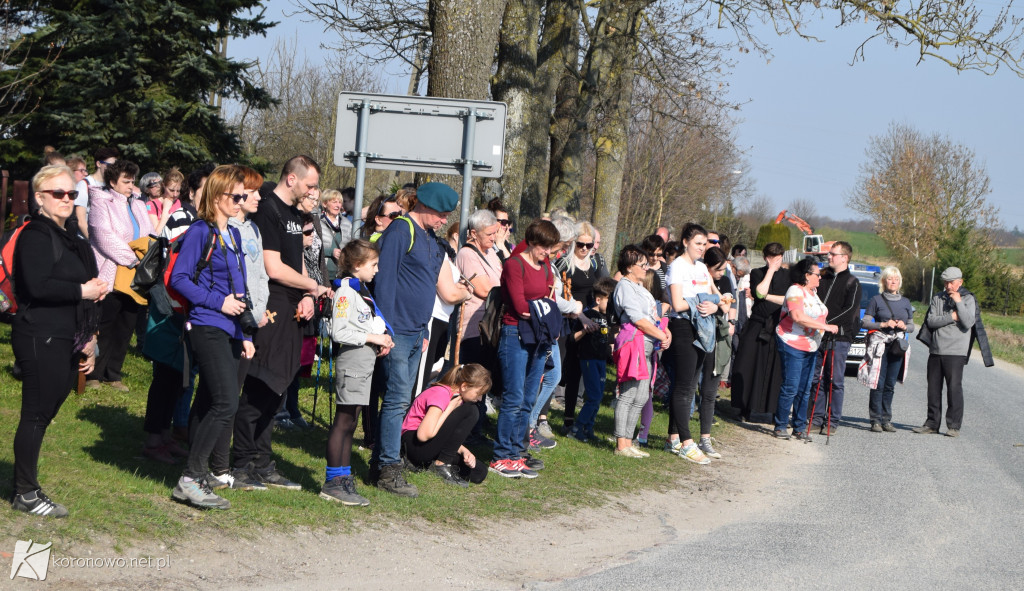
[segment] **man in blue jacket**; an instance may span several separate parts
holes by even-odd
[[[421,355],[428,342],[428,329],[439,282],[454,283],[450,269],[444,268],[445,254],[435,238],[428,233],[441,228],[458,203],[460,197],[447,185],[431,182],[417,188],[417,204],[406,217],[398,218],[388,226],[378,241],[380,255],[374,290],[374,296],[383,316],[388,319],[394,331],[394,346],[384,361],[387,385],[381,403],[377,443],[374,447],[370,478],[379,488],[400,496],[413,497],[419,496],[416,487],[405,480],[400,468],[401,426],[411,402]]]

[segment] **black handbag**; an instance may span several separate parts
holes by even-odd
[[[905,338],[898,338],[888,343],[886,351],[889,355],[898,356],[903,356],[909,348],[909,341]],[[885,304],[889,310],[892,318],[895,317],[894,311],[886,298],[880,294],[879,297]]]
[[[157,237],[150,235],[150,246],[136,268],[135,275],[131,283],[131,289],[143,297],[147,297],[151,288],[163,279],[163,274],[168,258],[169,241],[164,237]]]

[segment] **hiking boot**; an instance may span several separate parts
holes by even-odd
[[[513,464],[519,471],[522,478],[532,479],[536,478],[540,475],[537,471],[532,469],[527,466],[524,459],[521,458],[517,460],[513,460]]]
[[[822,426],[819,431],[819,434],[829,436],[834,436],[837,431],[837,426],[832,426],[830,427],[826,426]]]
[[[538,422],[537,429],[538,433],[545,438],[549,439],[553,439],[555,436],[547,420],[543,420]]]
[[[714,449],[710,438],[701,438],[698,444],[698,448],[703,452],[705,456],[715,459],[720,459],[722,458],[721,454]]]
[[[177,501],[189,504],[197,508],[212,509],[230,509],[230,503],[225,499],[215,494],[205,480],[186,480],[184,476],[179,479],[176,486],[172,492],[172,498]]]
[[[57,518],[63,518],[68,516],[69,512],[64,506],[56,503],[51,500],[38,488],[37,490],[22,494],[15,494],[12,503],[12,509],[33,515]]]
[[[248,491],[255,490],[263,491],[267,490],[267,486],[254,476],[253,471],[253,464],[249,463],[246,467],[233,469],[229,475],[231,479],[230,488],[234,490],[244,490]],[[220,476],[215,477],[220,480]]]
[[[523,457],[523,462],[525,466],[531,470],[539,472],[540,470],[544,469],[545,465],[541,459],[532,457],[529,453],[525,453]]]
[[[167,445],[158,445],[154,446],[143,446],[142,455],[147,458],[158,462],[170,465],[174,465],[178,463],[177,458],[172,455]]]
[[[891,432],[896,432],[897,430],[893,425],[891,422],[883,422],[882,427],[883,431],[893,433]]]
[[[116,380],[118,381],[102,382],[102,384],[106,386],[121,392],[129,392],[130,390],[128,386],[124,384],[121,380]]]
[[[950,437],[954,438],[959,436],[959,429],[952,428],[948,428],[946,433],[944,434],[948,437]]]
[[[301,485],[291,481],[282,475],[276,468],[276,463],[272,461],[265,468],[252,470],[252,473],[255,478],[269,488],[277,488],[289,490],[301,490]]]
[[[774,437],[779,439],[788,440],[791,438],[790,433],[786,430],[776,430],[772,433]]]
[[[912,428],[912,432],[918,434],[937,434],[938,432],[936,428],[926,424],[919,427]]]
[[[85,390],[92,390],[101,388],[101,382],[98,380],[87,380],[85,383]]]
[[[803,431],[795,431],[792,433],[792,437],[797,440],[808,442],[812,442],[812,438],[810,434]]]
[[[516,461],[509,459],[493,460],[489,465],[489,471],[490,471],[506,478],[521,478],[522,474]]]
[[[440,464],[432,463],[427,470],[437,475],[445,483],[464,488],[468,488],[468,483],[459,476],[457,469],[450,464]]]
[[[705,465],[710,464],[711,460],[707,457],[695,443],[690,444],[682,447],[678,455],[682,458],[693,463],[700,465]]]
[[[533,428],[530,433],[530,447],[536,447],[540,449],[552,449],[557,446],[557,442],[544,436],[538,432],[538,428]]]
[[[350,475],[336,476],[324,484],[319,494],[320,498],[331,501],[338,502],[346,506],[369,506],[369,500],[357,493],[354,478]]]
[[[389,464],[381,467],[380,475],[377,481],[377,487],[381,489],[396,495],[410,498],[414,498],[418,497],[418,491],[416,487],[406,481],[398,464]]]
[[[615,450],[614,455],[622,457],[635,458],[641,458],[645,457],[641,451],[631,446],[624,448]]]
[[[879,433],[883,432],[883,429],[880,423],[876,421],[872,421],[871,424],[870,431],[872,432]]]

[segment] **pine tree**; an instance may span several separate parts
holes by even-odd
[[[0,157],[7,163],[20,161],[28,174],[37,165],[44,144],[54,145],[64,153],[90,154],[99,146],[114,146],[145,170],[162,170],[174,164],[186,170],[204,162],[232,162],[241,158],[241,143],[213,102],[217,99],[234,99],[251,108],[266,108],[274,101],[267,92],[251,83],[244,64],[220,55],[219,45],[221,38],[262,35],[276,23],[264,22],[259,0],[57,0],[38,7],[42,17],[40,26],[26,35],[27,60],[11,59],[8,63],[19,63],[22,70],[38,68],[53,48],[60,48],[59,59],[40,75],[36,84],[15,98],[26,103],[38,102],[38,107],[12,129],[0,148]]]

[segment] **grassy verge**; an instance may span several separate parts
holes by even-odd
[[[51,498],[68,506],[72,516],[63,520],[46,520],[0,509],[0,529],[8,538],[84,542],[100,538],[113,540],[116,550],[147,538],[172,543],[197,527],[231,536],[255,536],[262,528],[326,527],[343,530],[357,525],[426,521],[452,527],[468,527],[494,519],[540,515],[552,510],[563,511],[599,503],[610,494],[667,487],[691,468],[686,462],[658,450],[646,461],[616,457],[604,436],[612,434],[612,414],[607,396],[597,420],[598,442],[591,445],[560,437],[558,447],[538,454],[548,465],[539,478],[531,481],[508,480],[492,474],[482,485],[457,491],[430,474],[413,474],[410,479],[420,490],[420,499],[402,499],[361,484],[359,491],[372,501],[367,509],[346,508],[317,498],[324,474],[326,398],[321,384],[317,423],[311,430],[273,434],[278,466],[286,476],[301,483],[304,491],[224,492],[233,509],[222,512],[201,512],[171,501],[170,492],[180,474],[180,467],[158,464],[141,457],[146,396],[151,372],[149,363],[131,351],[125,365],[124,380],[131,388],[130,394],[103,389],[70,396],[46,434],[40,460],[40,481]],[[20,413],[21,385],[11,375],[10,329],[0,325],[0,410],[0,492],[7,500],[12,492],[13,453],[10,446]],[[651,449],[660,450],[667,427],[667,413],[658,405],[652,429]],[[300,394],[300,406],[308,418],[313,402],[313,381],[305,381]],[[352,465],[360,478],[365,478],[370,452],[355,451]],[[715,435],[722,438],[732,426],[715,427]],[[553,413],[552,425],[561,426],[561,414]],[[476,450],[485,459],[490,451]]]

